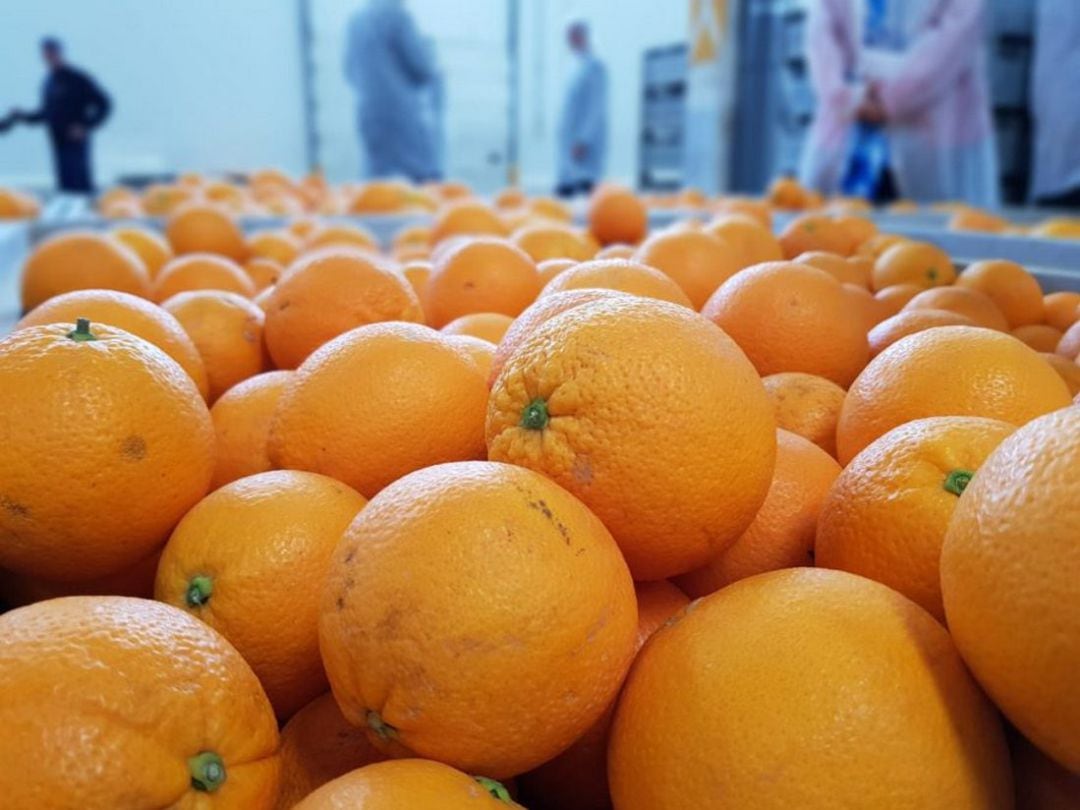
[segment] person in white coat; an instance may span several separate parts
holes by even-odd
[[[368,0],[351,20],[347,32],[344,66],[345,77],[358,96],[358,135],[366,160],[366,175],[372,178],[402,176],[417,182],[439,179],[438,156],[431,124],[425,120],[423,102],[438,80],[433,48],[418,32],[412,17],[401,0]]]
[[[807,50],[811,80],[818,107],[803,152],[799,177],[805,184],[826,194],[842,193],[847,182],[868,167],[859,147],[868,142],[873,148],[869,169],[885,173],[899,196],[920,201],[959,200],[990,208],[1000,203],[1000,184],[985,63],[984,0],[811,0],[808,17]],[[866,139],[861,136],[876,131],[882,137]]]
[[[1080,207],[1080,2],[1076,0],[1037,0],[1034,34],[1034,55],[1030,89],[1033,135],[1032,174],[1030,196],[1035,203],[1057,207]]]
[[[557,162],[557,193],[564,197],[589,193],[603,175],[607,148],[607,70],[591,51],[588,24],[579,20],[571,23],[567,29],[567,40],[577,62],[566,92],[558,129]]]

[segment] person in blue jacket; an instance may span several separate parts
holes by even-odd
[[[438,156],[433,132],[423,115],[423,99],[439,81],[433,47],[420,36],[412,17],[401,0],[368,0],[351,18],[347,33],[344,66],[345,77],[358,96],[358,131],[360,143],[366,158],[366,174],[373,178],[400,176],[419,182],[439,179]]]
[[[91,133],[108,118],[112,105],[108,96],[90,75],[66,63],[62,44],[58,39],[50,37],[42,41],[42,55],[50,71],[43,86],[41,107],[35,111],[12,110],[7,119],[8,126],[14,123],[45,124],[49,134],[58,189],[65,192],[88,193],[93,191],[91,148]]]
[[[591,50],[588,24],[579,20],[571,23],[567,29],[567,40],[577,62],[566,93],[558,130],[557,177],[557,193],[564,197],[589,193],[603,175],[607,148],[607,70]]]

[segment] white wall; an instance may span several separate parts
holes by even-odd
[[[89,70],[114,98],[114,114],[96,138],[98,184],[121,172],[185,169],[213,171],[275,165],[295,173],[305,168],[297,7],[292,0],[0,0],[0,115],[12,106],[37,107],[44,70],[36,44],[43,35],[52,34],[64,39],[70,61]],[[40,129],[21,127],[0,137],[0,180],[51,186],[51,166],[44,133]]]

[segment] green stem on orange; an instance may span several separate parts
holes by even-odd
[[[90,330],[90,323],[89,319],[79,317],[76,321],[76,325],[75,329],[67,334],[68,338],[77,342],[83,342],[94,341],[98,339]]]
[[[217,790],[226,780],[227,776],[224,763],[219,755],[211,751],[205,751],[188,759],[188,766],[191,776],[191,784],[194,789],[203,792],[211,793]]]
[[[198,575],[191,578],[185,593],[185,598],[186,604],[190,607],[199,607],[208,602],[213,591],[213,582],[210,577],[202,575]]]
[[[539,398],[532,400],[523,410],[519,425],[531,430],[543,430],[547,425],[549,421],[549,414],[546,401]]]
[[[379,738],[385,741],[396,740],[398,735],[397,729],[391,725],[384,722],[379,713],[373,710],[368,710],[366,717],[367,726],[372,729]]]
[[[955,469],[948,473],[943,484],[943,488],[947,491],[958,496],[964,492],[974,474],[973,471],[962,469]]]
[[[498,781],[487,777],[475,776],[474,779],[488,792],[495,798],[508,804],[512,804],[512,798],[504,785]]]

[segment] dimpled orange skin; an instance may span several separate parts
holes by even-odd
[[[875,298],[881,304],[882,312],[889,316],[898,314],[907,303],[924,288],[912,284],[902,283],[889,286],[875,292]]]
[[[876,259],[872,273],[872,286],[876,292],[890,286],[911,283],[923,289],[938,286],[948,286],[956,280],[956,273],[952,261],[944,251],[931,243],[900,241],[890,246]]]
[[[777,459],[772,483],[765,501],[747,530],[735,543],[701,568],[677,578],[676,584],[692,597],[704,596],[741,579],[768,571],[814,564],[814,542],[818,516],[832,485],[841,472],[839,464],[820,448],[802,437],[780,429],[777,438]]]
[[[296,804],[322,785],[353,770],[386,759],[368,740],[365,728],[349,723],[342,714],[331,693],[327,692],[311,701],[290,718],[281,731],[281,783],[274,810],[292,810]]]
[[[33,249],[22,269],[21,284],[22,312],[28,312],[53,296],[75,290],[96,288],[122,291],[143,298],[150,298],[150,279],[145,267],[137,254],[116,238],[94,232],[77,231],[63,233],[44,240]]]
[[[1032,325],[1022,326],[1012,330],[1011,334],[1039,352],[1053,352],[1062,336],[1062,331],[1046,324],[1034,324]]]
[[[836,457],[836,425],[846,392],[839,386],[823,377],[797,372],[785,372],[764,377],[762,381],[774,408],[774,415],[777,427],[799,435],[820,447],[832,457]]]
[[[867,333],[871,359],[875,357],[887,348],[903,338],[931,328],[945,326],[976,326],[975,322],[967,316],[954,311],[933,309],[905,310],[884,320]]]
[[[210,411],[216,437],[216,463],[211,486],[212,490],[243,477],[273,469],[267,447],[271,423],[279,400],[285,388],[294,375],[292,371],[270,371],[250,377],[229,389],[216,401]]]
[[[696,568],[730,544],[745,530],[766,496],[775,459],[775,425],[770,404],[757,374],[734,342],[708,321],[686,309],[662,302],[638,298],[587,303],[553,317],[527,336],[494,381],[488,408],[487,439],[489,458],[539,470],[581,498],[611,529],[637,580],[661,579]],[[541,430],[522,425],[525,409],[538,400],[545,403],[548,418]]]
[[[606,528],[583,504],[552,481],[520,467],[486,461],[436,465],[399,479],[374,498],[356,518],[337,547],[323,587],[319,635],[324,664],[336,699],[350,722],[368,726],[373,743],[382,749],[399,745],[471,772],[502,778],[533,768],[566,748],[595,722],[615,695],[633,655],[638,622],[631,574]]]
[[[733,251],[740,269],[764,262],[779,261],[784,258],[783,250],[779,242],[773,235],[768,226],[744,214],[727,214],[717,218],[704,227],[705,232],[710,233],[723,239],[728,246]]]
[[[643,264],[658,269],[677,283],[690,300],[694,309],[699,310],[721,284],[741,269],[733,251],[720,238],[703,231],[691,231],[673,232],[659,232],[650,237],[638,248],[635,259]]]
[[[659,270],[630,259],[609,258],[583,262],[559,274],[544,287],[542,296],[546,297],[555,293],[583,289],[609,289],[671,303],[694,309],[690,299],[677,283]]]
[[[804,252],[821,251],[846,257],[851,254],[854,248],[853,240],[846,230],[827,216],[819,214],[804,214],[794,218],[781,232],[779,239],[785,258],[791,260]]]
[[[1063,332],[1080,319],[1080,292],[1068,291],[1049,293],[1043,298],[1046,323]]]
[[[401,759],[372,764],[350,772],[321,787],[296,806],[293,810],[407,810],[508,810],[521,805],[496,798],[475,778],[439,762],[419,759]]]
[[[528,225],[515,231],[510,240],[527,253],[537,264],[546,260],[563,258],[578,261],[590,260],[596,252],[595,246],[571,226],[559,224]]]
[[[1012,336],[976,327],[948,326],[928,329],[901,339],[874,358],[848,391],[837,426],[838,460],[844,465],[879,436],[903,423],[930,416],[980,416],[1005,421],[1018,426],[1048,412],[1067,406],[1071,401],[1065,382],[1037,353]]]
[[[160,234],[148,228],[136,226],[115,227],[110,234],[132,250],[142,259],[149,278],[153,280],[157,276],[161,269],[174,255],[172,249],[168,243]]]
[[[181,292],[197,290],[218,290],[230,292],[251,299],[256,293],[255,284],[240,265],[225,257],[204,253],[194,253],[179,256],[166,264],[155,279],[153,285],[153,299],[160,303]]]
[[[214,439],[209,413],[195,385],[178,364],[153,345],[111,326],[89,325],[96,340],[77,341],[68,337],[73,325],[56,324],[19,330],[0,342],[0,462],[0,565],[15,571],[57,581],[87,580],[110,574],[135,563],[160,546],[175,523],[207,490],[214,465]]]
[[[794,260],[796,263],[809,265],[825,271],[842,283],[854,285],[869,290],[870,284],[870,272],[872,264],[860,258],[846,258],[837,254],[820,251],[808,251],[798,255]]]
[[[700,600],[652,638],[637,659],[619,700],[608,755],[614,805],[621,810],[682,810],[691,796],[694,809],[884,807],[895,809],[1011,808],[1012,790],[1007,748],[997,715],[968,674],[945,629],[918,606],[883,585],[843,572],[800,567],[767,573],[738,582]],[[671,745],[672,728],[678,729],[680,745]]]
[[[296,259],[300,252],[302,246],[300,240],[286,231],[264,231],[251,235],[247,241],[249,251],[252,257],[270,259],[286,267]]]
[[[986,260],[970,264],[957,278],[956,285],[961,288],[980,291],[990,297],[1003,314],[1011,328],[1040,323],[1044,320],[1045,312],[1041,288],[1038,280],[1017,263],[1005,260]]]
[[[461,241],[436,254],[424,295],[424,309],[432,326],[439,328],[464,315],[483,312],[498,313],[513,317],[530,305],[541,291],[539,275],[534,262],[525,252],[507,240],[487,237]]]
[[[339,223],[320,227],[309,235],[303,247],[303,252],[308,253],[328,247],[342,248],[360,250],[370,255],[371,252],[378,250],[379,242],[372,232],[363,226],[352,224]]]
[[[155,345],[176,361],[193,380],[204,398],[208,395],[209,388],[208,377],[202,360],[194,344],[181,325],[170,313],[140,297],[112,290],[79,290],[53,297],[30,312],[15,325],[16,330],[31,326],[59,323],[74,324],[79,317],[89,318],[92,323],[102,323],[122,329]]]
[[[866,364],[868,357],[867,337],[862,320],[853,316],[850,302],[839,283],[825,271],[789,262],[778,262],[759,265],[741,272],[723,285],[707,302],[701,313],[727,333],[745,352],[760,374],[764,376],[781,372],[803,372],[825,377],[844,387],[850,384]]]
[[[1075,687],[1080,658],[1080,603],[1076,598],[1077,572],[1080,568],[1080,487],[1076,471],[1080,469],[1080,408],[1069,407],[1030,422],[1004,441],[985,463],[960,500],[945,539],[941,560],[941,585],[950,631],[973,674],[1004,714],[1028,739],[1070,771],[1080,772],[1080,694]]]
[[[648,233],[648,212],[644,202],[630,190],[615,186],[606,186],[596,190],[590,198],[587,214],[587,220],[590,232],[602,246],[615,243],[638,244]]]
[[[547,285],[550,281],[558,275],[576,265],[579,262],[569,259],[549,259],[538,263],[537,268],[542,287]]]
[[[445,335],[467,335],[480,338],[494,344],[498,344],[514,319],[509,316],[496,313],[474,313],[456,319],[443,327],[440,331]]]
[[[851,461],[833,487],[819,516],[815,549],[817,566],[848,571],[884,583],[911,599],[944,623],[938,562],[945,533],[962,491],[955,483],[947,489],[950,473],[976,474],[988,455],[1017,428],[999,420],[976,417],[946,416],[916,420],[897,427],[872,443]]]
[[[1057,354],[1047,353],[1039,353],[1042,358],[1055,370],[1066,384],[1072,397],[1080,392],[1080,364],[1072,360]]]
[[[387,321],[422,322],[424,318],[420,303],[409,282],[379,258],[350,248],[332,247],[309,255],[294,263],[279,280],[269,301],[266,319],[266,344],[276,367],[295,369],[314,351],[337,336],[362,325]]]
[[[903,311],[930,309],[952,311],[967,316],[975,326],[1009,332],[1009,325],[1003,313],[989,296],[979,290],[958,286],[951,287],[938,287],[923,291],[913,297],[905,306]]]
[[[258,676],[278,716],[285,719],[327,688],[318,646],[319,587],[338,539],[367,501],[361,495],[338,481],[314,473],[280,470],[243,478],[211,493],[188,512],[169,538],[159,563],[155,586],[156,599],[186,610],[218,631],[238,649]],[[187,598],[194,577],[206,577],[211,583],[212,592],[194,604]]]
[[[338,478],[369,498],[394,480],[414,470],[442,462],[483,458],[487,390],[482,372],[474,361],[436,332],[416,324],[390,323],[369,326],[346,334],[320,349],[302,366],[282,396],[271,429],[269,444],[270,459],[279,468],[310,470]]]
[[[166,238],[177,255],[202,252],[216,254],[240,263],[248,258],[249,252],[242,232],[228,211],[219,205],[197,202],[183,205],[168,220],[166,226]]]
[[[449,238],[460,236],[490,236],[503,237],[508,231],[496,212],[484,203],[474,200],[467,199],[451,203],[443,207],[436,217],[429,235],[430,244],[435,245]]]
[[[166,807],[182,810],[257,810],[272,807],[279,779],[277,722],[255,675],[234,648],[213,630],[178,609],[149,600],[110,596],[78,596],[43,602],[0,615],[0,691],[9,698],[0,705],[0,719],[6,732],[0,738],[0,755],[20,767],[6,770],[0,781],[6,807],[78,810],[85,808]],[[210,751],[223,760],[226,779],[213,793],[194,789],[188,759]]]
[[[495,344],[477,337],[469,335],[446,335],[446,341],[467,356],[477,367],[486,380],[490,375],[496,349]]]
[[[284,267],[279,263],[271,259],[265,258],[252,258],[245,264],[244,270],[255,286],[257,293],[260,293],[275,285],[284,271]]]

